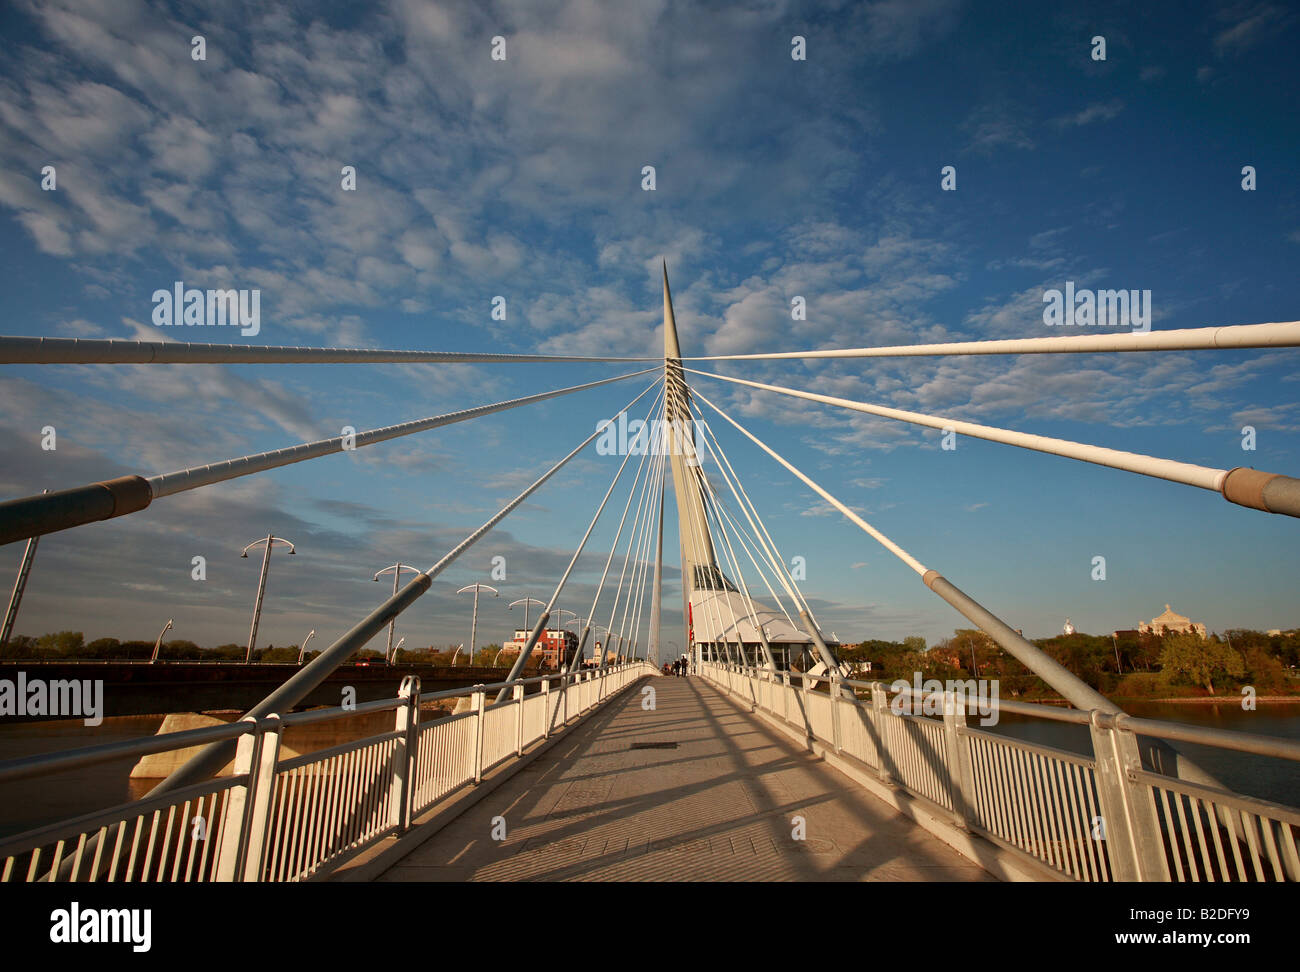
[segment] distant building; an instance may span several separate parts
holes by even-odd
[[[1147,623],[1139,624],[1140,633],[1151,633],[1159,635],[1194,632],[1203,639],[1208,635],[1204,624],[1192,622],[1189,618],[1173,612],[1169,604],[1166,604],[1164,612]]]
[[[566,667],[571,663],[577,651],[578,643],[577,635],[571,631],[560,629],[546,629],[539,638],[532,657],[539,660],[541,669],[558,670],[562,665]],[[523,629],[515,629],[515,640],[504,642],[503,651],[522,651],[531,632]]]
[[[1068,617],[1067,618],[1063,627],[1063,635],[1069,636],[1075,633],[1075,628]]]

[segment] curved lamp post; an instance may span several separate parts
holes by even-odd
[[[261,544],[265,544],[265,551],[263,559],[256,598],[245,663],[251,663],[262,606],[271,553],[274,544],[281,543],[288,546],[290,556],[295,554],[295,545],[289,541],[269,534],[266,538],[255,541],[246,546],[241,553],[241,557],[246,559],[249,550]]]
[[[162,639],[166,632],[173,627],[173,619],[169,619],[157,638],[152,654],[150,663],[155,665],[158,661]]]
[[[524,629],[528,631],[528,608],[530,603],[535,603],[544,606],[545,602],[539,599],[529,597],[525,597],[510,603],[507,609],[513,609],[513,607],[519,604],[524,604],[525,608],[524,614],[525,618]]]
[[[391,657],[389,657],[388,662],[390,666],[396,664],[397,655],[405,641],[405,637],[399,639],[392,651]]]
[[[393,595],[397,595],[401,571],[406,570],[420,574],[420,569],[398,562],[377,572],[372,579],[377,583],[382,575],[392,572],[393,577]],[[396,614],[395,614],[388,627],[388,634],[385,658],[395,657],[394,652],[394,641]]]
[[[308,634],[301,644],[298,659],[298,663],[299,665],[303,664],[307,644],[315,634],[315,629],[312,629]]]
[[[468,653],[469,663],[473,664],[477,617],[477,607],[480,588],[491,591],[495,597],[499,595],[499,591],[492,587],[477,582],[458,590],[458,594],[473,591],[474,595],[471,632],[470,646]]]

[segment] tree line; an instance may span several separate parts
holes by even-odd
[[[0,659],[9,660],[33,659],[79,661],[147,660],[152,656],[155,642],[126,640],[107,637],[86,642],[81,631],[49,632],[40,636],[14,636],[0,653]],[[507,666],[513,662],[516,653],[502,652],[499,644],[491,644],[477,650],[471,660],[467,652],[456,645],[410,649],[403,647],[398,658],[401,664],[439,666],[449,666],[454,656],[457,665],[491,666],[499,655],[498,666]],[[158,658],[165,661],[219,661],[242,662],[247,654],[247,644],[228,643],[207,649],[185,638],[162,642]],[[255,649],[252,660],[259,663],[296,663],[300,645],[276,646],[268,644]],[[377,648],[364,648],[353,657],[358,661],[384,661],[384,644]],[[304,663],[315,658],[321,651],[311,648],[304,654]]]
[[[1119,698],[1146,698],[1171,695],[1238,694],[1243,686],[1252,686],[1257,694],[1300,694],[1300,630],[1272,634],[1244,629],[1233,629],[1204,638],[1194,633],[1117,633],[1113,635],[1094,635],[1078,632],[1031,640],[1033,644],[1102,694]],[[888,682],[900,678],[910,680],[915,672],[936,679],[998,678],[1003,696],[1032,698],[1055,697],[1057,693],[979,629],[957,629],[952,636],[927,647],[924,639],[914,635],[899,641],[871,639],[841,649],[842,659],[860,664],[872,662],[870,677]]]

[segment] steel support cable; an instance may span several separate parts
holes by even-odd
[[[964,435],[1122,470],[1217,492],[1230,502],[1263,511],[1300,517],[1300,479],[1243,467],[1219,469],[1044,436],[1029,434],[809,392],[687,369],[693,373],[727,382],[918,425],[952,431]]]
[[[1126,332],[1015,339],[985,340],[848,349],[832,349],[785,352],[683,357],[682,361],[763,360],[892,357],[1053,353],[1139,352],[1177,350],[1276,348],[1300,346],[1300,321],[1246,325],[1230,325],[1143,332]]]
[[[643,580],[646,574],[645,563],[652,531],[651,525],[654,519],[655,497],[661,481],[657,475],[651,482],[650,490],[647,496],[646,510],[642,533],[639,539],[633,563],[633,575],[629,585],[629,594],[625,604],[625,614],[628,625],[629,658],[635,660],[639,639],[641,597],[644,589]]]
[[[640,482],[641,472],[648,466],[649,453],[642,454],[642,459],[638,466],[637,474],[630,488],[627,501],[607,557],[606,563],[589,612],[588,621],[588,629],[595,620],[598,605],[609,571],[613,558],[616,553],[633,499],[637,493],[637,487]],[[600,662],[600,669],[607,667],[605,660],[609,652],[608,638],[611,633],[606,627],[606,638]]]
[[[772,449],[697,390],[695,395],[740,432],[920,575],[925,585],[992,638],[996,643],[1042,679],[1077,708],[1115,714],[1124,712],[1120,706],[1103,696],[933,569],[927,568]],[[1151,766],[1161,772],[1166,772],[1160,756],[1171,756],[1175,759],[1174,773],[1167,774],[1225,789],[1224,785],[1177,750],[1159,740],[1149,740],[1147,757]]]
[[[0,503],[0,545],[136,512],[148,507],[154,499],[300,462],[369,445],[647,374],[657,369],[646,370],[362,432],[349,436],[340,436],[149,477],[126,476],[61,491],[29,496]]]
[[[650,620],[644,611],[650,602],[645,593],[648,586],[652,587],[651,579],[652,563],[650,556],[650,548],[658,530],[659,514],[663,505],[655,502],[655,498],[661,495],[665,484],[665,476],[661,472],[657,486],[651,496],[650,511],[647,517],[647,529],[642,552],[643,560],[634,613],[636,619],[633,631],[633,660],[640,642],[642,624]],[[666,473],[667,462],[663,462],[660,468]]]
[[[554,608],[557,599],[565,586],[591,535],[630,458],[630,453],[621,462],[591,521],[538,620],[527,641],[512,666],[506,680],[512,681],[518,678],[526,666],[529,657]],[[496,698],[497,702],[505,701],[508,689],[502,686]],[[652,416],[661,396],[657,394],[647,414]],[[662,379],[657,379],[655,384],[660,386],[662,394]],[[598,433],[605,430],[601,428]]]
[[[702,410],[698,410],[700,415],[699,424],[704,431],[704,441],[742,509],[754,532],[754,538],[760,545],[770,566],[789,595],[797,612],[808,612],[811,618],[810,609],[797,584],[788,569],[756,506],[749,496],[720,443],[704,421]]]
[[[707,433],[708,429],[700,410],[701,417],[696,426],[704,430],[706,446],[719,464],[719,469],[727,468],[731,475],[727,481],[737,499],[759,545],[776,577],[798,611],[807,611],[807,606],[787,570],[774,542],[762,522],[761,517],[740,480],[720,450],[716,454],[708,443]]]
[[[786,583],[783,577],[780,564],[773,565],[770,555],[761,543],[757,534],[751,535],[738,524],[727,510],[722,510],[738,533],[738,537],[744,547],[746,538],[758,549],[760,554],[768,563],[768,568],[781,586],[785,588],[791,599],[797,613],[799,609],[798,601],[793,594],[791,585]],[[743,512],[750,521],[751,527],[754,526],[752,517],[749,516],[748,509],[736,487],[738,483],[738,477],[733,485],[734,470],[728,475],[729,460],[727,460],[727,468],[724,468],[720,459],[721,449],[720,443],[717,443],[717,451],[706,436],[704,441],[719,468],[719,472]],[[780,599],[767,582],[766,575],[760,571],[760,576],[763,577],[764,583],[777,601],[778,605],[791,627],[796,626]],[[699,426],[707,432],[707,425],[701,421]],[[716,435],[711,436],[716,443]],[[752,561],[753,554],[749,554]],[[745,551],[749,553],[748,546]]]
[[[700,515],[695,513],[695,504],[687,504],[691,509],[692,521],[699,515],[707,518],[707,511],[704,507],[711,490],[703,473],[699,448],[694,447],[694,464],[687,462],[684,467],[699,481],[692,484],[692,488],[697,490],[701,496]],[[706,427],[695,421],[695,411],[689,406],[690,397],[684,381],[678,372],[680,365],[671,376],[678,386],[678,400],[687,420],[696,426],[696,439],[703,435]],[[719,637],[726,629],[718,603],[718,592],[713,589],[714,578],[710,575],[710,586],[704,589],[712,591],[715,596],[709,599],[707,605],[701,600],[700,607],[705,615],[703,620],[707,622],[711,612]],[[697,562],[702,562],[705,558],[699,541],[695,540],[696,551],[692,551]],[[708,531],[707,521],[703,523],[693,523],[703,531]],[[729,655],[729,649],[723,640],[723,650]]]
[[[743,576],[736,561],[723,525],[719,516],[713,489],[706,476],[701,468],[700,477],[705,487],[707,496],[712,500],[704,507],[706,518],[711,517],[712,523],[717,525],[717,533],[722,541],[722,556],[730,565],[731,573],[740,584],[742,591],[742,603],[747,607],[751,623],[758,627],[755,614],[748,599],[748,589]],[[744,643],[740,633],[739,620],[736,615],[731,597],[726,597],[725,601],[740,653],[744,662]]]
[[[10,336],[0,336],[0,364],[191,364],[214,363],[222,364],[347,363],[493,363],[630,362],[659,360],[656,356],[623,357],[500,353],[484,353],[348,348],[322,348],[295,346],[241,345],[170,341],[160,342],[114,339],[52,338]]]
[[[751,542],[755,550],[759,548],[759,544],[728,511],[721,495],[710,488],[716,504],[716,512],[724,516],[734,532],[738,541],[750,560],[764,585],[791,627],[795,625],[781,598],[768,580],[766,573],[759,564],[750,548]],[[705,438],[705,444],[712,455],[722,478],[739,504],[740,498],[719,460],[718,454]],[[773,572],[779,584],[781,579],[777,570],[769,563],[767,568]],[[708,428],[702,421],[699,426],[703,434]],[[759,549],[759,557],[767,559],[765,552]],[[722,447],[718,444],[719,452]],[[715,441],[717,436],[712,436]]]
[[[408,584],[377,607],[283,684],[245,714],[244,718],[261,719],[273,713],[286,712],[298,704],[339,666],[360,649],[431,587],[433,579],[551,478],[600,434],[599,428],[427,570],[415,576]],[[150,792],[151,796],[200,781],[218,770],[232,757],[234,741],[211,744],[170,775]],[[657,379],[623,408],[628,410],[660,383]]]
[[[631,644],[634,658],[637,639],[638,612],[640,601],[640,580],[645,574],[645,559],[647,555],[651,533],[650,524],[653,517],[654,497],[658,488],[662,486],[662,478],[666,463],[662,455],[657,458],[655,473],[647,483],[649,487],[646,497],[648,501],[645,505],[645,513],[637,543],[636,554],[632,564],[633,574],[628,587],[628,594],[624,601],[624,608],[620,626],[620,635],[628,624],[628,640]]]
[[[659,459],[657,455],[649,464],[647,475],[641,486],[641,491],[628,538],[624,561],[611,610],[609,628],[612,629],[620,604],[625,605],[617,636],[619,642],[618,657],[621,662],[623,657],[626,611],[626,601],[630,596],[627,584],[627,573],[629,565],[633,563],[632,557],[634,549],[639,550],[642,520],[651,484],[657,477]]]
[[[695,450],[694,458],[696,464],[692,465],[689,461],[684,464],[686,471],[693,474],[690,487],[700,495],[699,512],[695,503],[687,503],[691,520],[692,560],[697,566],[704,564],[709,560],[701,539],[708,531],[707,523],[700,520],[706,515],[704,507],[708,495],[695,480],[699,477],[699,452]],[[721,636],[725,628],[718,605],[717,589],[714,585],[722,580],[706,568],[700,577],[707,577],[708,583],[704,590],[716,595],[705,601],[702,596],[698,606],[703,616],[698,620],[704,623],[710,623],[710,613],[716,637],[709,639],[709,643],[715,645],[721,643],[728,657],[730,652]],[[695,615],[695,604],[689,600],[693,628],[697,622]],[[699,589],[697,585],[699,577],[692,577],[691,593]],[[687,421],[694,422],[692,413],[688,408],[685,412]],[[685,402],[689,396],[679,390],[680,399]],[[673,374],[673,380],[685,386],[679,376]],[[679,504],[678,514],[679,518],[684,514]],[[718,570],[716,563],[712,566]]]
[[[590,636],[595,619],[596,608],[603,589],[608,570],[620,538],[624,523],[643,470],[646,466],[649,455],[648,450],[642,456],[617,530],[590,608],[581,632],[578,648],[574,658],[569,667],[569,671],[576,671],[579,667],[584,655],[586,644]],[[659,416],[663,414],[665,388],[661,385],[660,392],[652,406],[649,418],[653,418],[657,405]],[[598,668],[604,669],[604,659],[608,653],[608,646],[606,642],[602,647],[601,657],[598,661]],[[630,451],[624,461],[632,455]]]
[[[717,523],[719,532],[725,545],[727,541],[718,517],[713,488],[701,464],[691,467],[698,481],[704,500],[701,504],[701,509],[706,521],[706,527],[712,536],[712,523]],[[739,634],[740,630],[730,597],[714,597],[715,604],[720,600],[725,602],[727,611],[731,618],[732,629],[735,633],[738,647],[743,659],[743,641]],[[719,632],[726,630],[724,619],[721,616],[721,608],[718,608]],[[732,571],[743,584],[743,578],[738,576],[738,568],[732,560]],[[721,594],[727,594],[725,587]],[[715,543],[715,553],[719,546]],[[723,566],[719,564],[719,571]]]
[[[750,548],[749,544],[753,540],[747,540],[747,533],[724,506],[719,508],[734,533],[742,549],[746,554],[773,600],[792,628],[796,626],[785,607],[783,601],[774,589]]]
[[[773,656],[748,587],[741,564],[735,553],[726,525],[723,520],[724,514],[720,495],[713,489],[712,484],[708,482],[709,492],[712,498],[713,515],[721,535],[732,570],[741,586],[745,606],[766,658],[769,668],[775,669],[775,660]]]
[[[772,549],[774,559],[788,576],[790,585],[797,595],[794,599],[804,628],[829,672],[838,668],[838,660],[827,644],[811,609],[793,577],[788,571],[776,545],[755,505],[732,467],[724,450],[714,434],[711,448],[716,447],[717,453],[730,471],[733,479],[745,501],[752,510],[759,527]]]
[[[655,476],[655,469],[657,458],[649,464],[649,471],[642,485],[642,489],[628,539],[628,546],[610,614],[610,620],[607,626],[612,631],[613,624],[618,611],[618,606],[624,595],[624,585],[635,538],[638,536],[639,524],[641,519],[649,484]],[[618,635],[619,642],[618,657],[622,661],[623,651],[623,627],[621,624]]]
[[[697,486],[703,497],[701,504],[701,511],[706,518],[708,517],[708,505],[714,505],[714,519],[718,518],[718,508],[716,508],[716,496],[701,463],[692,468],[696,478],[699,482]],[[714,614],[714,619],[718,628],[719,638],[726,629],[718,603],[722,596],[715,591],[715,595],[708,604]],[[727,652],[728,659],[732,650],[722,638],[723,651]],[[697,431],[697,438],[703,438],[703,431]],[[744,643],[741,642],[740,652],[744,656]],[[731,599],[727,598],[728,608],[731,608]],[[732,612],[732,620],[735,625],[735,612]],[[714,504],[707,503],[710,498],[714,499]],[[697,451],[697,460],[701,458]],[[697,423],[697,430],[702,428]],[[714,456],[715,463],[719,460]],[[762,634],[758,636],[763,638]]]

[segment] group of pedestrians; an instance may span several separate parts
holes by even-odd
[[[689,674],[688,660],[684,657],[680,657],[671,664],[671,674],[678,677],[683,677]]]

